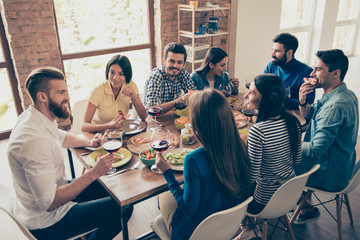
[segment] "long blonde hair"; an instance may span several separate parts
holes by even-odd
[[[241,139],[237,130],[231,107],[224,96],[218,90],[212,89],[207,89],[195,93],[191,96],[189,106],[191,121],[195,132],[199,140],[202,144],[209,157],[209,161],[210,165],[215,172],[218,179],[225,188],[236,197],[241,197],[249,180],[249,167],[250,163],[247,152],[247,148]]]

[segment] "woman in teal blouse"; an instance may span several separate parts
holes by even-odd
[[[232,89],[232,94],[237,94],[238,92],[239,80],[235,78],[229,78],[229,74],[227,72],[228,58],[228,54],[222,49],[218,47],[211,47],[208,51],[202,64],[201,67],[196,70],[190,76],[196,86],[197,90],[202,90],[208,87],[212,88],[219,89],[220,84],[227,83],[231,85]]]
[[[191,96],[189,108],[193,129],[203,146],[186,155],[184,163],[184,185],[182,190],[179,183],[175,178],[172,169],[161,153],[157,153],[156,162],[158,168],[162,171],[171,192],[164,193],[159,198],[159,206],[168,230],[171,234],[171,239],[189,239],[191,235],[200,222],[213,213],[232,207],[238,204],[250,195],[247,190],[249,178],[249,161],[245,144],[240,138],[236,127],[231,108],[224,96],[217,90],[206,89],[203,91],[198,91]]]

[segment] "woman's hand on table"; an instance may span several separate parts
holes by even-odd
[[[100,177],[101,176],[106,175],[108,171],[111,167],[115,160],[112,154],[108,153],[108,154],[102,156],[98,158],[94,166],[91,170],[95,172],[94,173]]]
[[[125,120],[121,114],[120,114],[108,123],[108,128],[112,129],[110,128],[118,129],[122,127]]]
[[[93,147],[95,148],[100,146],[101,145],[102,135],[101,133],[96,133],[92,139],[90,140],[89,147]]]
[[[170,166],[167,160],[164,158],[163,153],[159,152],[156,155],[156,166],[161,170],[159,171],[164,172],[170,168]]]

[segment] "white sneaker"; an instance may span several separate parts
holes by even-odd
[[[247,240],[262,236],[261,232],[258,226],[253,227],[255,228],[250,228],[250,227],[246,230],[244,230],[235,238],[232,240]],[[255,233],[256,231],[256,235]]]

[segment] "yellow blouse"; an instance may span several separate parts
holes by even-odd
[[[106,81],[100,85],[93,90],[90,96],[89,101],[97,107],[91,123],[98,124],[103,124],[108,122],[115,118],[118,114],[118,111],[121,110],[127,114],[129,110],[129,105],[131,101],[131,98],[123,95],[122,93],[118,95],[116,100],[112,91],[111,85],[109,81]],[[138,89],[136,84],[132,81],[127,84],[123,84],[122,88],[128,86],[134,89],[135,93],[138,94]]]

